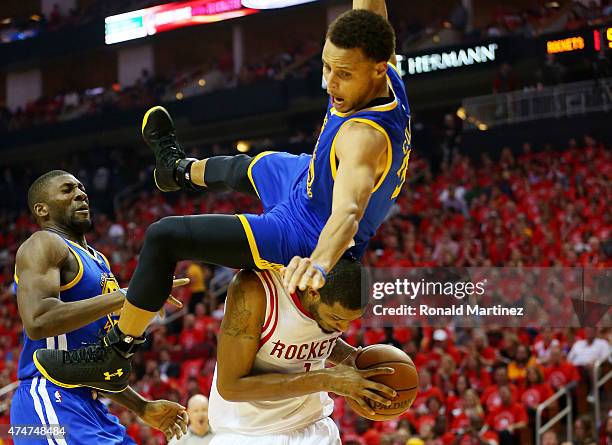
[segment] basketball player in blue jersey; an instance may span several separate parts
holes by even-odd
[[[329,28],[322,54],[323,72],[330,98],[320,135],[312,155],[295,156],[287,153],[263,153],[253,158],[245,155],[212,157],[204,160],[187,159],[176,138],[173,123],[167,111],[161,107],[154,107],[145,114],[142,127],[143,137],[156,156],[155,183],[162,192],[183,189],[231,189],[257,195],[263,203],[264,213],[260,215],[204,215],[164,218],[148,228],[138,266],[132,279],[119,322],[112,335],[98,345],[101,350],[111,350],[100,363],[95,384],[101,387],[127,385],[129,375],[113,376],[110,383],[104,381],[104,373],[117,368],[128,370],[135,339],[142,336],[149,322],[162,305],[171,285],[176,261],[190,259],[242,269],[283,269],[284,284],[289,291],[322,288],[327,274],[344,254],[358,260],[395,201],[406,179],[410,149],[410,112],[404,84],[395,66],[395,34],[388,21],[385,0],[354,0],[353,9],[337,18]],[[90,385],[93,381],[79,370],[88,363],[67,362],[54,350],[41,350],[37,352],[37,363],[57,384]]]
[[[99,337],[109,332],[117,317],[111,314],[123,307],[124,295],[112,273],[107,258],[87,244],[84,234],[91,228],[88,198],[82,185],[72,174],[56,169],[43,175],[33,183],[28,192],[28,203],[31,211],[42,230],[34,233],[18,250],[16,260],[15,284],[19,311],[24,327],[23,346],[18,367],[19,385],[11,401],[11,425],[15,427],[35,425],[41,427],[55,426],[64,429],[64,436],[57,429],[49,435],[13,435],[14,444],[45,445],[88,444],[134,444],[125,429],[98,398],[98,393],[89,389],[60,387],[47,380],[36,368],[33,361],[33,352],[40,348],[51,348],[65,354],[67,363],[73,360],[94,360],[93,351],[87,350],[67,352],[84,344],[97,342]],[[164,432],[168,438],[186,432],[186,410],[179,404],[165,400],[147,401],[129,387],[120,394],[104,394],[109,398],[138,414],[145,423]],[[119,368],[112,371],[119,374],[123,371]],[[178,286],[187,280],[177,281]]]

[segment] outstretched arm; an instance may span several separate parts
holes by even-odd
[[[336,156],[338,164],[333,191],[331,215],[322,230],[315,248],[310,258],[294,257],[284,271],[284,285],[293,293],[298,286],[302,291],[308,286],[318,289],[322,287],[325,281],[319,267],[326,273],[330,271],[348,248],[358,230],[360,221],[364,213],[381,171],[381,158],[387,153],[387,140],[383,134],[369,125],[361,122],[350,121],[340,129],[336,139]]]
[[[385,0],[353,0],[353,9],[365,9],[373,12],[380,15],[388,20],[388,14]],[[397,63],[396,55],[394,53],[389,60],[394,66],[398,64]]]
[[[187,432],[187,421],[188,419],[185,407],[177,403],[166,400],[159,400],[151,401],[144,398],[129,386],[125,390],[119,393],[103,393],[104,396],[135,413],[147,424],[163,432],[169,441],[175,435],[177,439]]]

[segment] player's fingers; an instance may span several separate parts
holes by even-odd
[[[298,287],[300,290],[305,291],[308,286],[313,284],[313,280],[318,272],[312,265],[309,265],[304,272],[299,282]]]
[[[361,377],[368,378],[372,376],[383,374],[392,374],[395,372],[394,368],[386,367],[376,367],[378,368],[374,368],[365,370],[360,370]]]
[[[189,418],[187,412],[183,412],[181,418],[182,416],[181,426],[183,433],[183,434],[187,434],[187,429]]]
[[[313,278],[311,287],[316,290],[320,289],[321,288],[325,285],[325,280],[321,272],[315,269],[316,272]]]
[[[289,283],[295,271],[299,264],[301,258],[297,256],[296,256],[291,259],[291,260],[287,266],[284,270],[283,283],[284,286],[287,287],[289,286]]]
[[[294,293],[301,278],[306,271],[310,265],[310,260],[306,258],[302,258],[290,280],[287,288],[290,293]]]
[[[370,385],[369,383],[368,386],[369,388],[373,389],[379,393],[383,394],[388,399],[392,400],[396,398],[397,396],[397,392],[392,388],[388,386],[378,383],[370,381]]]
[[[172,295],[170,295],[167,301],[167,302],[180,309],[181,308],[183,307],[183,303]]]
[[[183,434],[183,432],[181,426],[177,423],[175,423],[172,428],[173,434],[175,436],[178,438],[180,438]]]
[[[370,415],[374,415],[375,413],[373,409],[371,407],[362,397],[356,396],[355,397],[351,397],[353,400],[357,402],[357,403],[364,412],[369,414]]]
[[[189,278],[180,278],[178,279],[174,279],[173,281],[172,288],[174,288],[182,286],[189,284],[190,280]]]
[[[391,405],[391,401],[390,400],[383,397],[372,391],[368,390],[363,390],[361,394],[362,396],[379,403],[385,406],[389,406]]]

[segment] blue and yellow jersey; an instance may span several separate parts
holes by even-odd
[[[108,260],[99,252],[89,246],[87,249],[67,239],[63,239],[78,262],[78,273],[72,281],[60,287],[59,299],[65,302],[69,302],[87,299],[98,295],[112,292],[120,288],[111,271]],[[112,325],[116,323],[118,316],[108,315],[77,330],[60,335],[39,340],[31,340],[24,331],[23,336],[23,348],[20,356],[18,368],[18,379],[23,380],[41,376],[33,362],[33,354],[35,350],[42,348],[68,350],[78,348],[86,344],[96,343],[100,335],[109,331]],[[15,294],[19,281],[19,277],[15,274]]]
[[[411,147],[410,110],[404,84],[396,68],[389,63],[387,78],[393,98],[380,105],[375,105],[351,114],[338,113],[330,103],[307,171],[293,187],[292,196],[293,211],[297,213],[305,224],[304,229],[317,239],[331,213],[334,182],[338,165],[335,153],[336,138],[342,126],[350,122],[359,122],[370,126],[383,134],[387,142],[387,159],[386,168],[375,187],[354,239],[355,245],[349,250],[357,258],[361,257],[369,241],[383,221],[398,196],[406,178]]]

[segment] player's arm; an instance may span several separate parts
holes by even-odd
[[[82,327],[122,307],[125,296],[119,291],[96,296],[88,299],[71,302],[64,302],[59,299],[60,287],[60,270],[71,254],[66,244],[58,236],[41,230],[32,235],[19,249],[16,256],[16,270],[19,277],[17,297],[19,311],[27,336],[34,340],[60,335]]]
[[[388,20],[388,14],[385,0],[353,0],[353,9],[365,9],[373,12],[383,17]],[[392,54],[391,59],[390,57],[389,62],[396,66],[397,64],[397,59],[395,54]]]
[[[175,435],[178,439],[187,432],[187,423],[188,417],[184,407],[177,403],[166,400],[159,400],[151,401],[144,398],[133,389],[128,386],[125,390],[119,393],[103,393],[105,397],[117,403],[135,413],[147,424],[163,432],[169,441]]]
[[[393,372],[392,368],[381,368],[359,371],[350,366],[342,365],[328,369],[298,373],[271,373],[251,375],[254,361],[259,348],[260,337],[265,315],[266,296],[260,281],[254,273],[249,271],[240,271],[229,286],[224,316],[219,334],[217,358],[217,390],[226,401],[268,401],[285,399],[322,391],[330,391],[353,398],[367,411],[372,411],[365,401],[364,396],[386,404],[388,400],[373,391],[378,391],[390,398],[394,397],[394,390],[366,378],[374,375]]]
[[[381,132],[364,123],[350,121],[339,130],[335,144],[338,163],[332,198],[332,210],[329,218],[322,230],[315,248],[310,258],[294,257],[284,271],[284,285],[293,293],[298,286],[302,291],[308,286],[318,289],[324,285],[324,278],[315,267],[322,267],[326,273],[330,271],[348,248],[358,230],[359,223],[364,213],[377,180],[377,172],[381,158],[387,152],[387,140]]]

